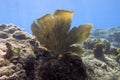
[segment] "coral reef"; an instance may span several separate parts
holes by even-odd
[[[116,47],[120,47],[120,26],[117,26],[119,27],[105,29],[94,29],[92,33],[92,36],[98,38],[102,38],[107,40],[111,42],[112,44],[112,46]]]
[[[100,39],[93,39],[89,38],[83,43],[83,47],[86,49],[93,49],[94,48],[96,44],[101,42]]]
[[[93,39],[95,38],[90,39],[90,37],[85,43],[88,45],[84,45],[85,51],[84,49],[84,54],[81,58],[73,53],[66,54],[66,53],[62,55],[57,59],[52,56],[50,51],[44,47],[42,47],[38,41],[31,35],[27,33],[23,30],[14,25],[8,24],[0,24],[0,32],[3,33],[7,34],[8,38],[0,38],[0,79],[3,80],[42,80],[42,78],[46,79],[47,78],[43,74],[48,75],[49,78],[52,79],[56,77],[56,76],[60,78],[59,79],[69,79],[83,80],[83,75],[84,77],[84,78],[89,78],[89,80],[119,80],[120,72],[120,49],[118,48],[116,48],[111,45],[110,44],[110,49],[109,48],[108,42],[107,42],[102,39]],[[95,45],[99,43],[104,45],[108,45],[107,50],[110,50],[110,54],[105,52],[103,53],[104,57],[104,60],[100,60],[100,59],[94,57],[93,50],[96,46]],[[24,34],[27,38],[22,39],[14,38],[13,35],[14,34],[19,31],[20,32],[19,35],[21,34],[23,35]],[[8,55],[8,58],[5,58],[5,55],[7,55],[7,53],[10,54],[12,53],[12,57],[11,55]],[[93,47],[91,48],[90,49],[91,44],[91,42]],[[46,72],[49,71],[50,75]],[[42,71],[44,73],[39,73]],[[103,50],[104,52],[104,47]],[[87,73],[88,75],[85,74]],[[67,75],[70,74],[72,75]],[[84,76],[89,76],[87,77]]]
[[[95,48],[93,48],[94,57],[97,58],[104,58],[103,52],[104,54],[103,49],[103,44],[96,44]]]
[[[40,65],[36,67],[37,74],[35,76],[35,80],[55,80],[53,79],[58,80],[71,80],[69,79],[74,80],[86,80],[88,79],[88,75],[86,74],[86,70],[85,66],[82,61],[80,57],[76,55],[75,55],[72,53],[67,53],[62,56],[64,57],[60,57],[59,60],[55,59],[51,59],[46,62],[45,62]]]
[[[120,71],[119,73],[120,67],[120,49],[116,47],[113,47],[112,43],[111,42],[107,40],[102,38],[90,37],[90,38],[86,40],[83,44],[83,46],[85,49],[84,56],[82,56],[82,59],[84,63],[85,64],[89,74],[90,75],[92,80],[119,80]]]
[[[116,57],[116,61],[120,64],[120,54]]]
[[[20,80],[18,79],[22,80],[25,80],[26,78],[26,73],[21,64],[17,64],[15,65],[11,63],[7,60],[3,59],[5,58],[0,58],[0,80]]]
[[[118,55],[119,51],[117,50],[120,48],[113,47],[109,41],[105,39],[102,39],[98,38],[100,39],[96,38],[91,38],[87,39],[83,44],[83,47],[86,49],[93,50],[94,55],[96,56],[100,56],[103,57],[103,54],[107,54]],[[95,57],[97,58],[99,57]]]
[[[92,25],[82,25],[79,27],[74,28],[70,30],[70,26],[72,14],[74,12],[70,11],[58,10],[53,16],[49,14],[43,17],[38,19],[37,21],[32,24],[32,29],[36,38],[33,36],[27,33],[23,30],[12,24],[0,24],[0,80],[119,80],[120,78],[120,56],[119,39],[114,36],[115,35],[119,35],[120,27],[106,30],[105,35],[102,31],[99,35],[103,34],[102,38],[96,35],[96,38],[93,33],[91,38],[91,35],[81,46],[77,43],[82,43],[87,37],[89,35],[90,27]],[[79,56],[79,53],[85,53],[81,56]],[[54,41],[49,41],[51,40],[55,40],[55,44]],[[87,32],[84,30],[88,29]],[[48,41],[49,44],[45,43]],[[53,26],[52,28],[49,26]],[[118,44],[117,46],[114,44]],[[69,16],[64,16],[67,15]],[[55,23],[57,22],[58,24]],[[36,32],[39,31],[41,32]],[[59,33],[56,32],[58,31]],[[39,33],[41,34],[36,34]],[[111,38],[109,37],[112,36]],[[35,39],[37,38],[38,40]],[[103,58],[105,59],[100,59]]]
[[[82,59],[85,65],[87,70],[88,70],[88,73],[90,77],[90,80],[120,80],[118,78],[120,75],[120,64],[118,63],[113,55],[108,55],[104,54],[104,59],[102,60],[94,58],[93,52],[92,54],[89,54],[89,52],[85,52],[87,53],[87,55],[82,57]]]
[[[0,41],[0,80],[28,80],[28,78],[32,77],[33,77],[33,73],[31,72],[33,72],[31,67],[34,67],[36,56],[33,50],[33,48],[35,48],[35,46],[29,42],[31,42],[32,41],[36,43],[34,44],[39,44],[36,40],[33,39],[35,38],[31,35],[27,33],[23,30],[14,25],[10,24],[0,24],[0,36],[1,34]],[[44,52],[40,51],[41,50],[43,49],[41,47],[40,49],[40,44],[39,46],[39,54],[43,55],[41,54]],[[5,33],[7,37],[4,37],[4,35]],[[38,50],[38,48],[36,48],[37,52]],[[20,38],[17,37],[21,36],[20,37]],[[38,54],[38,52],[35,53]],[[29,61],[32,60],[31,62]],[[33,80],[32,78],[30,79]],[[33,62],[33,66],[32,64]],[[16,34],[17,33],[19,34]]]

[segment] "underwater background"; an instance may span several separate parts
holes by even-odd
[[[70,26],[74,27],[75,25],[78,26],[80,25],[78,24],[84,24],[89,23],[93,24],[93,27],[96,28],[101,28],[116,27],[120,25],[120,4],[119,6],[120,0],[80,0],[76,1],[68,0],[33,0],[0,0],[0,23],[8,24],[11,23],[15,24],[21,27],[22,28],[24,28],[27,32],[31,33],[30,26],[33,21],[34,20],[42,16],[47,13],[53,14],[55,10],[59,9],[62,10],[70,10],[74,11],[73,19],[72,21],[72,25]]]
[[[120,22],[120,15],[119,17],[120,11],[119,0],[98,0],[100,1],[94,0],[81,0],[77,1],[63,0],[24,0],[0,0],[0,11],[1,9],[0,16],[0,80],[120,80],[120,25],[119,20]]]

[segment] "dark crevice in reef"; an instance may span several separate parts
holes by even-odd
[[[42,80],[87,80],[88,78],[88,77],[85,66],[82,61],[80,57],[76,55],[74,55],[71,53],[67,54],[66,54],[59,58],[60,59],[54,59],[56,58],[52,59],[52,58],[47,61],[44,61],[40,66],[39,64],[36,68],[36,73],[40,73],[35,75],[35,79]]]
[[[27,76],[26,80],[34,80],[34,70],[35,58],[31,57],[29,57],[27,61],[25,63],[24,70],[25,68],[26,76]]]
[[[88,78],[88,77],[85,66],[82,61],[82,60],[79,56],[75,55],[72,53],[68,53],[61,56],[62,57],[54,58],[49,58],[48,60],[48,58],[44,56],[45,58],[46,59],[41,58],[40,57],[37,61],[36,58],[29,57],[26,59],[28,59],[25,63],[24,70],[25,68],[26,76],[27,76],[26,80],[87,80]],[[45,53],[48,54],[50,53]]]

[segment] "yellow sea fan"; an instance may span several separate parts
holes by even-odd
[[[74,27],[71,31],[70,28],[72,20],[73,11],[62,10],[58,10],[53,14],[55,15],[52,15],[48,14],[44,16],[41,18],[37,19],[37,21],[32,23],[31,27],[33,35],[35,35],[38,40],[43,46],[53,51],[55,51],[59,53],[61,53],[69,51],[74,51],[76,50],[72,50],[72,47],[69,47],[73,44],[79,44],[85,40],[89,35],[90,34],[90,30],[92,27],[92,25],[91,24],[87,24],[81,25],[78,27]],[[74,48],[74,49],[78,50],[78,48]]]

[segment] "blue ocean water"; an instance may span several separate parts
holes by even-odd
[[[31,33],[30,26],[33,21],[38,18],[48,13],[53,14],[55,10],[59,9],[66,10],[70,10],[74,11],[73,19],[71,27],[72,25],[72,27],[76,26],[80,26],[78,25],[83,24],[89,23],[93,24],[95,28],[102,28],[111,27],[115,27],[120,25],[120,15],[119,17],[120,11],[120,4],[119,6],[120,1],[118,0],[113,1],[113,0],[102,0],[98,1],[94,0],[87,1],[89,0],[72,1],[68,0],[57,0],[57,3],[56,0],[49,1],[47,0],[23,0],[15,0],[9,1],[11,0],[0,0],[1,5],[0,6],[1,13],[0,14],[0,23],[4,23],[9,24],[9,23],[16,24],[16,25],[21,27],[25,29],[27,32]]]

